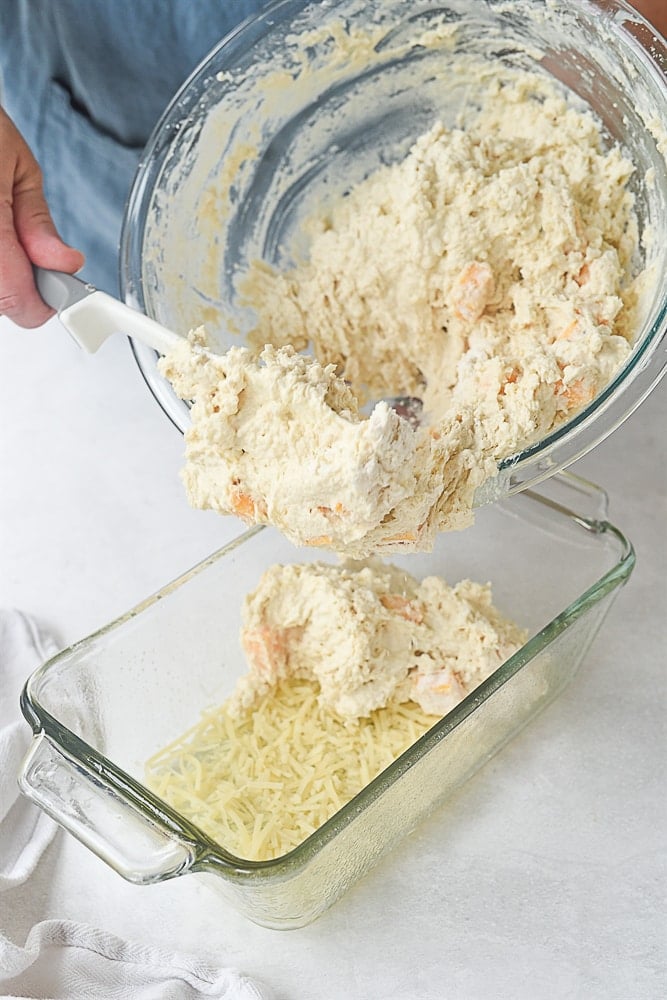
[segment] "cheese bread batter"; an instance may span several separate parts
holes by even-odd
[[[525,632],[503,618],[492,603],[490,588],[466,580],[451,588],[440,578],[428,577],[421,581],[377,559],[361,563],[270,566],[244,604],[241,638],[250,670],[222,706],[207,709],[198,723],[148,761],[146,780],[156,793],[235,855],[256,860],[282,856],[306,839],[488,676],[525,641]]]
[[[435,124],[400,163],[380,168],[311,223],[309,257],[282,274],[259,262],[243,277],[243,292],[259,317],[248,348],[233,349],[218,359],[206,354],[201,330],[161,364],[180,396],[194,400],[184,479],[192,505],[240,515],[247,523],[273,523],[296,544],[322,546],[359,559],[373,552],[430,549],[437,531],[466,527],[471,521],[475,490],[496,472],[497,464],[573,417],[603,389],[628,355],[636,326],[637,287],[629,278],[638,238],[632,198],[626,186],[633,167],[618,148],[606,148],[594,116],[571,107],[545,79],[527,73],[501,77],[489,89],[476,118],[458,130]],[[419,427],[383,402],[377,402],[368,417],[359,412],[368,402],[408,395],[424,401]]]
[[[421,582],[399,569],[375,559],[362,563],[273,565],[263,576],[256,590],[245,599],[241,640],[251,670],[239,683],[233,700],[238,709],[247,707],[283,680],[298,678],[318,682],[321,703],[346,720],[367,717],[376,709],[392,703],[416,702],[426,714],[443,716],[525,642],[527,634],[494,608],[490,586],[465,580],[450,588],[440,577],[427,577]]]

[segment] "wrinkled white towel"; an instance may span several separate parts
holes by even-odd
[[[0,895],[0,1000],[102,1000],[196,1000],[207,996],[224,1000],[272,1000],[270,991],[233,969],[212,966],[193,956],[128,943],[110,933],[68,920],[54,919],[42,921],[33,927],[23,948],[13,943],[3,934],[7,928],[1,926],[6,916]],[[19,793],[16,778],[30,741],[30,728],[20,714],[19,696],[28,674],[57,651],[56,645],[24,613],[0,610],[0,892],[28,880],[58,826]]]
[[[189,956],[126,943],[113,935],[93,928],[63,920],[47,920],[32,928],[25,948],[18,948],[0,938],[0,987],[6,991],[4,997],[15,996],[53,1000],[183,1000],[211,997],[221,1000],[269,1000],[270,994],[261,986],[233,970],[213,967]]]
[[[31,732],[20,711],[19,698],[24,682],[33,670],[57,651],[55,641],[42,633],[32,621],[20,612],[0,610],[0,891],[20,884],[30,876],[43,852],[53,838],[57,828],[54,822],[19,793],[17,778],[21,763],[29,747]]]

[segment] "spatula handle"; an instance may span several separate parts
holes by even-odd
[[[44,302],[60,313],[65,309],[95,292],[95,287],[68,273],[33,266],[36,285]]]
[[[181,342],[181,338],[158,323],[115,298],[74,276],[66,273],[34,267],[36,285],[45,302],[57,311],[61,322],[79,345],[88,352],[94,353],[111,334],[120,332],[138,340],[162,354],[166,353]]]

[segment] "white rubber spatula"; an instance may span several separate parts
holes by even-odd
[[[62,323],[78,344],[89,353],[95,353],[110,335],[116,333],[125,334],[164,354],[182,342],[183,338],[117,299],[74,276],[66,273],[34,267],[36,285],[44,301],[56,311]]]
[[[163,355],[182,342],[183,338],[115,298],[70,274],[33,266],[36,284],[44,301],[56,311],[62,323],[78,344],[89,353],[94,353],[113,333],[121,333],[138,340]],[[415,428],[419,426],[422,408],[422,401],[415,397],[388,397],[384,401]],[[206,356],[214,353],[206,350]]]

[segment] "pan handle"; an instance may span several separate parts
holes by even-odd
[[[150,885],[185,873],[191,869],[195,861],[194,849],[174,834],[154,824],[129,802],[123,799],[110,787],[55,745],[44,732],[39,732],[34,738],[18,779],[21,792],[129,882]]]

